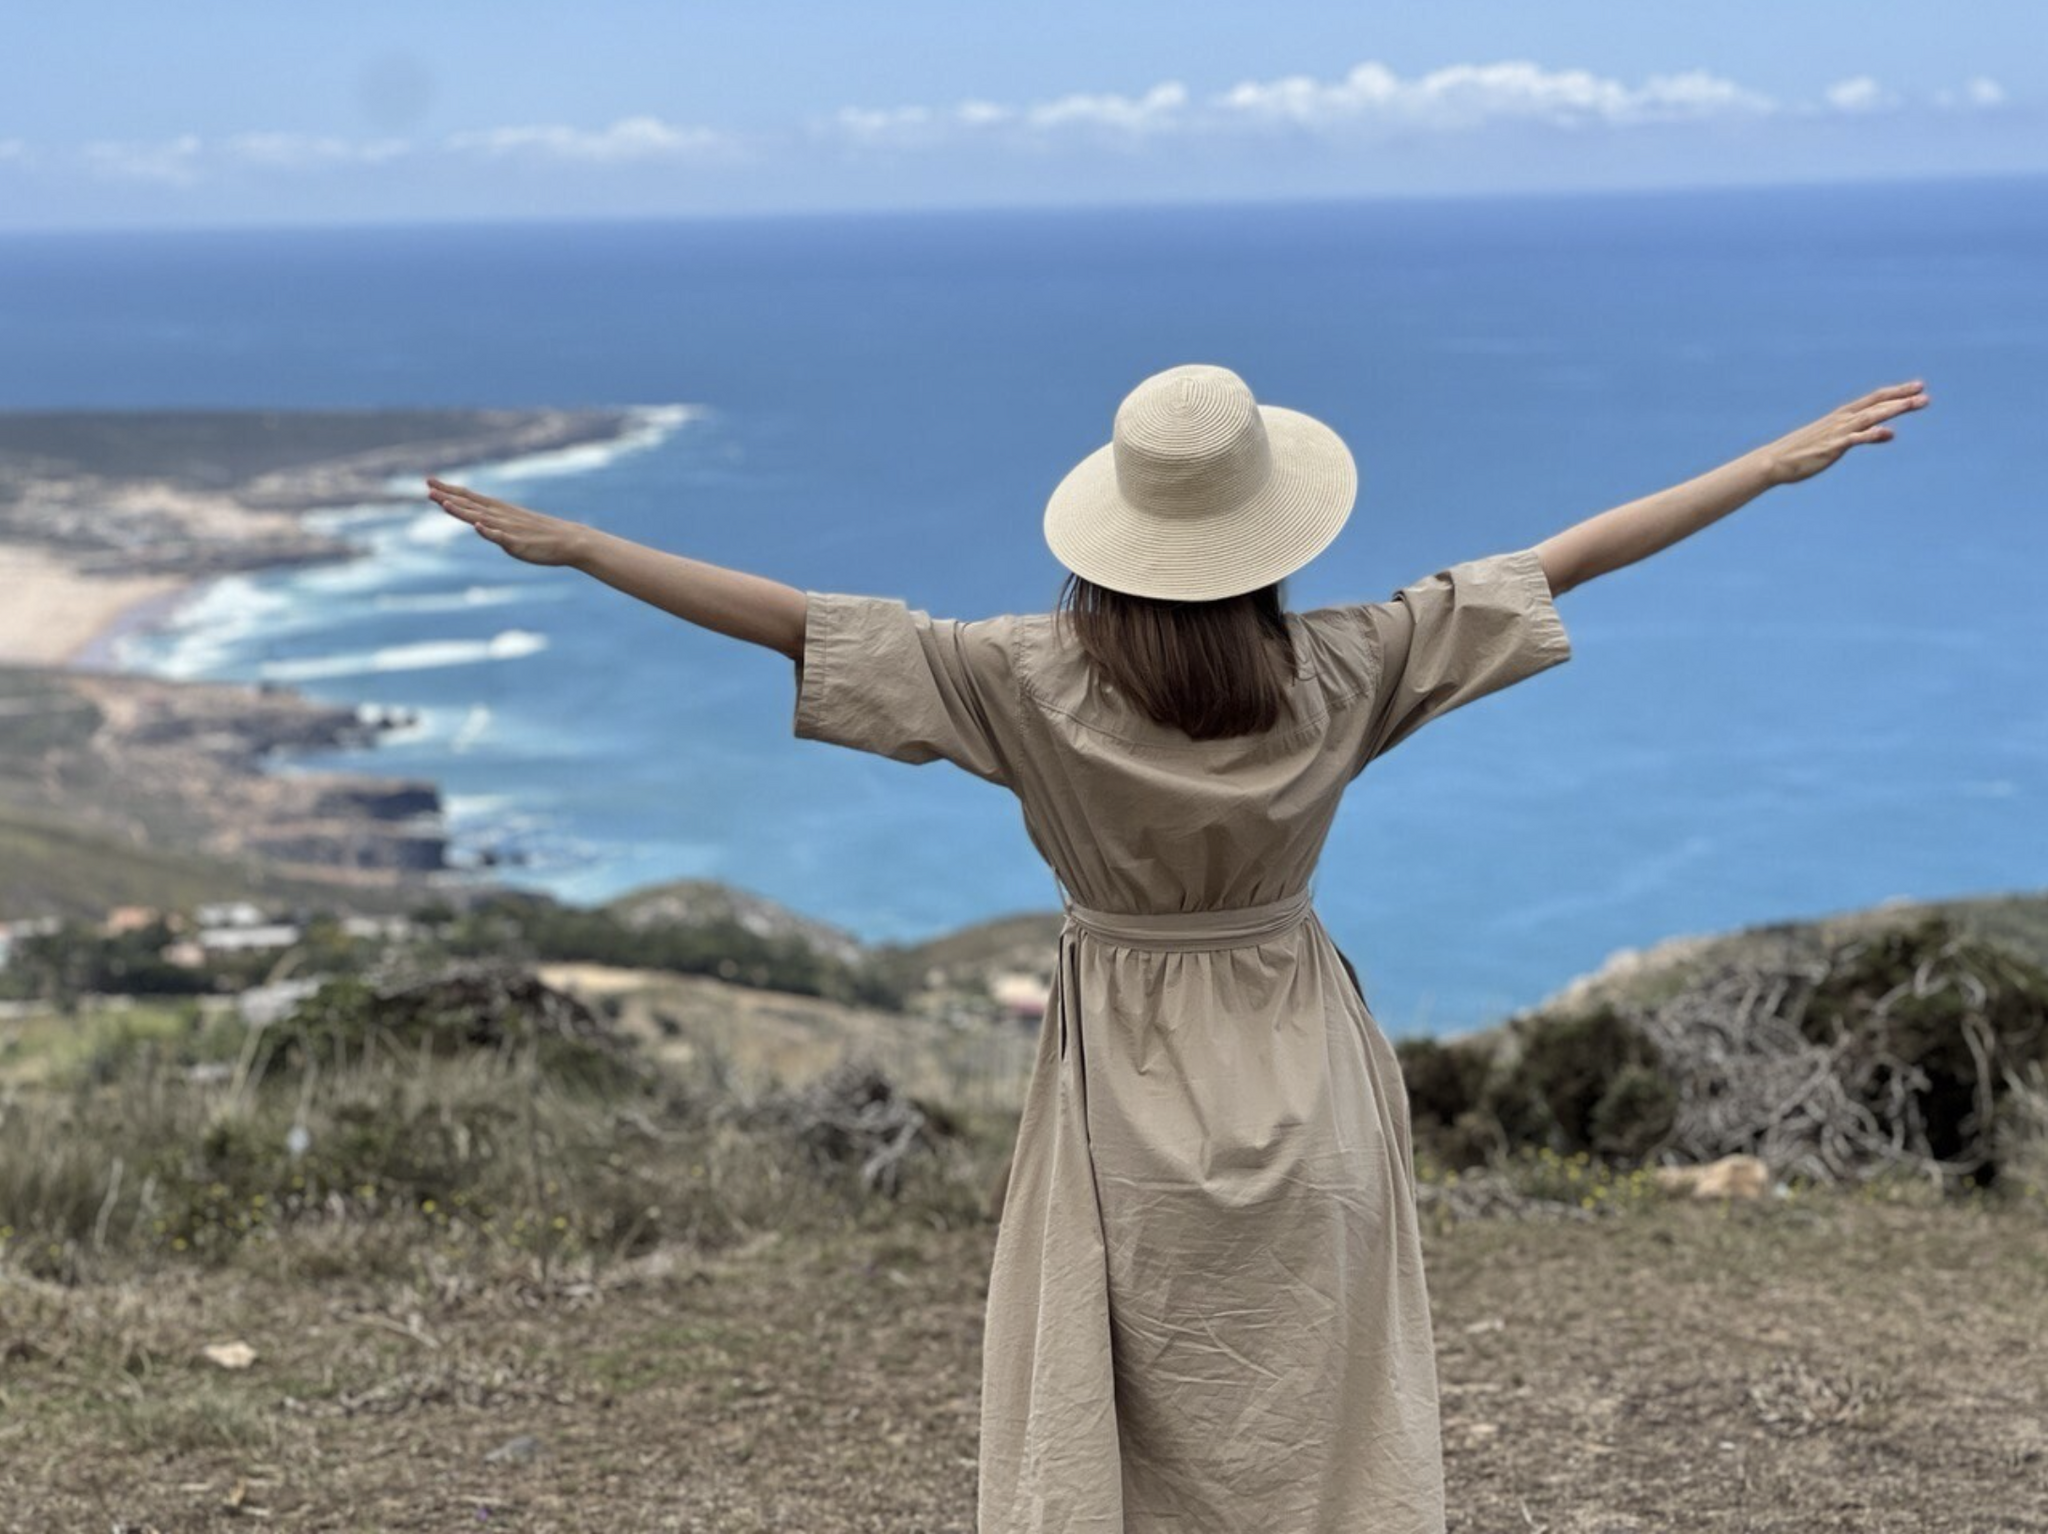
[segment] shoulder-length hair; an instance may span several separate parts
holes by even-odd
[[[1292,636],[1284,617],[1282,581],[1239,595],[1211,600],[1179,600],[1135,596],[1098,585],[1070,571],[1062,584],[1054,611],[1055,629],[1067,622],[1098,676],[1156,722],[1177,727],[1198,741],[1261,733],[1280,720],[1296,662]]]

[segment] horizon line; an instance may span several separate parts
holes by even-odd
[[[2048,181],[2048,169],[1852,175],[1835,177],[1640,183],[1598,187],[1539,187],[1524,189],[1365,192],[1310,195],[1191,197],[1108,197],[1066,201],[932,202],[840,207],[802,207],[637,213],[499,214],[388,218],[271,220],[225,219],[186,222],[0,225],[0,240],[84,236],[403,231],[605,225],[731,224],[1094,213],[1138,213],[1240,208],[1323,208],[1382,204],[1619,201],[1665,196],[1811,191],[1880,186],[1940,186],[1960,183]]]

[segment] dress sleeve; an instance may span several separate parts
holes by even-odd
[[[1011,615],[968,621],[933,617],[894,598],[807,591],[803,656],[795,661],[794,735],[819,740],[917,765],[945,759],[990,782],[1014,787],[1011,721],[1015,716]]]
[[[1568,660],[1573,652],[1536,549],[1528,548],[1452,565],[1401,588],[1389,600],[1354,607],[1374,683],[1357,771],[1435,718]]]

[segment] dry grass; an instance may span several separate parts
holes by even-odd
[[[409,1060],[248,1089],[184,1082],[136,1025],[113,1032],[118,1069],[84,1051],[85,1082],[14,1086],[0,1098],[0,1217],[16,1225],[0,1254],[0,1530],[195,1530],[255,1524],[309,1531],[482,1529],[935,1534],[973,1529],[980,1331],[995,1230],[977,1212],[1015,1119],[978,1111],[891,1203],[700,1107],[735,1068],[706,1047],[670,1058],[660,1086],[636,1102],[560,1091],[511,1060]],[[1424,1222],[1440,1370],[1453,1531],[2048,1532],[2048,1151],[2015,1193],[1940,1201],[1928,1185],[1897,1179],[1735,1205],[1670,1202],[1638,1175],[1538,1153],[1509,1171],[1522,1196],[1552,1201],[1554,1217],[1459,1219],[1432,1193]],[[290,1206],[308,1165],[279,1151],[292,1122],[309,1124],[329,1196]],[[210,1239],[177,1248],[155,1225],[174,1180]],[[187,1154],[213,1135],[228,1155],[177,1180],[150,1152]],[[251,1368],[223,1369],[199,1350],[235,1340],[255,1349]],[[143,1166],[157,1170],[153,1206],[139,1192]]]
[[[540,965],[537,975],[601,1008],[654,1059],[681,1074],[717,1078],[722,1089],[743,1099],[822,1075],[851,1052],[871,1060],[905,1091],[963,1108],[1014,1112],[1022,1103],[1037,1045],[1036,1026],[1018,1022],[956,1026],[923,1012],[897,1013],[844,1005],[833,1001],[726,984],[713,978],[582,963]]]
[[[1004,1126],[999,1115],[961,1111],[930,1153],[909,1163],[899,1207],[875,1203],[852,1167],[818,1170],[802,1144],[757,1130],[720,1086],[730,1072],[715,1052],[699,1051],[692,1075],[661,1069],[627,1085],[576,1085],[539,1069],[535,1048],[462,1055],[397,1050],[258,1080],[249,1070],[250,1032],[239,1055],[202,1080],[189,1075],[193,1040],[149,1028],[113,1030],[49,1081],[0,1083],[0,1271],[78,1284],[116,1282],[190,1264],[252,1268],[317,1284],[338,1273],[399,1274],[428,1259],[459,1266],[533,1260],[543,1276],[564,1265],[612,1263],[665,1244],[716,1252],[770,1229],[793,1233],[911,1212],[951,1225],[977,1218]],[[233,1055],[235,1036],[224,1033],[197,1053]]]
[[[72,1288],[12,1278],[0,1290],[0,1529],[221,1528],[253,1518],[305,1531],[375,1529],[965,1531],[972,1529],[978,1348],[993,1228],[912,1221],[758,1239],[714,1257],[665,1247],[609,1269],[567,1265],[543,1280],[531,1259],[337,1268],[317,1283],[291,1271],[168,1269],[138,1284]],[[1454,1530],[1618,1534],[1623,1530],[1971,1531],[2048,1529],[2048,1220],[2024,1206],[1932,1205],[1911,1189],[1727,1205],[1654,1202],[1590,1221],[1466,1220],[1427,1235]],[[228,1372],[201,1359],[200,1346],[231,1338],[256,1348],[253,1368]]]

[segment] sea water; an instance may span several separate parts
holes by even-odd
[[[1535,1001],[1623,946],[1882,902],[2041,886],[2048,845],[2048,615],[2039,382],[2048,366],[2048,185],[2040,178],[1559,197],[509,226],[0,237],[0,406],[113,408],[643,405],[628,441],[463,472],[481,488],[663,548],[815,590],[893,595],[943,617],[1048,610],[1062,577],[1040,534],[1044,499],[1070,464],[1107,440],[1117,399],[1147,373],[1187,360],[1231,365],[1263,400],[1316,413],[1348,438],[1362,473],[1359,506],[1337,543],[1285,585],[1290,607],[1379,598],[1454,561],[1529,545],[1583,517],[1694,476],[1882,384],[1924,377],[1935,402],[1812,482],[1776,490],[1669,550],[1563,595],[1572,661],[1439,720],[1372,766],[1349,792],[1315,881],[1316,904],[1390,1034],[1458,1032]],[[786,657],[684,624],[574,571],[522,565],[397,482],[390,501],[320,515],[364,551],[356,561],[224,578],[118,651],[123,664],[172,676],[280,680],[316,698],[418,713],[371,752],[309,756],[290,766],[426,775],[442,784],[461,855],[515,858],[497,874],[582,902],[685,875],[726,880],[873,939],[911,939],[1058,901],[1009,794],[941,762],[918,768],[791,737],[794,671]]]

